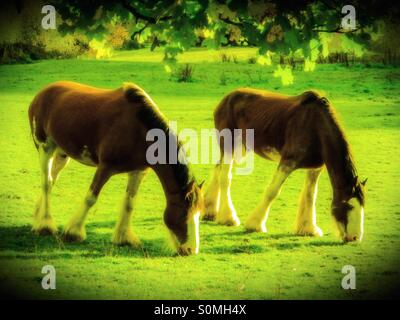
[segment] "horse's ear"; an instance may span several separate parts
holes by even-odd
[[[187,194],[189,194],[194,191],[195,187],[195,182],[194,180],[192,181],[186,186],[185,191],[186,189]]]
[[[203,180],[198,186],[198,188],[201,190],[199,191],[203,191],[203,187],[204,187],[205,180]]]
[[[353,195],[356,191],[356,189],[358,185],[358,180],[359,182],[358,176],[355,176],[353,179],[352,193]]]
[[[368,178],[365,179],[365,180],[360,183],[362,184],[360,185],[365,186],[367,181],[368,181]]]
[[[185,199],[192,203],[196,200],[195,183],[193,179],[188,185],[186,191]]]

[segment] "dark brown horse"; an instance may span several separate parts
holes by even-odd
[[[341,237],[345,241],[361,241],[363,236],[364,196],[363,186],[366,182],[359,182],[348,142],[327,99],[312,91],[308,91],[298,96],[286,96],[260,90],[246,89],[239,89],[227,95],[217,107],[214,114],[215,126],[218,130],[254,129],[254,152],[262,157],[280,162],[277,169],[261,201],[249,217],[245,225],[248,231],[266,232],[266,222],[272,202],[278,195],[285,180],[294,170],[302,168],[307,170],[305,185],[300,197],[300,202],[297,215],[297,234],[321,236],[322,232],[316,223],[316,215],[315,204],[317,192],[317,184],[322,168],[326,166],[333,190],[332,213]],[[235,156],[224,154],[224,144],[220,140],[221,158],[220,164],[216,166],[211,183],[205,195],[205,212],[204,219],[216,219],[219,224],[239,225],[240,223],[231,200],[230,192],[232,169]]]
[[[57,230],[49,208],[49,198],[51,189],[55,182],[60,171],[66,164],[72,158],[86,165],[93,166],[97,168],[90,188],[80,208],[65,227],[64,238],[69,241],[81,241],[85,239],[85,220],[89,210],[95,203],[102,188],[112,175],[120,173],[128,173],[128,184],[122,210],[113,239],[114,244],[138,246],[139,242],[138,237],[131,231],[130,221],[133,205],[139,186],[148,168],[153,169],[160,180],[164,190],[167,204],[164,214],[164,220],[169,230],[177,250],[181,254],[197,253],[199,248],[198,220],[202,205],[201,193],[187,165],[180,163],[149,164],[146,158],[146,151],[151,142],[147,141],[146,136],[149,130],[156,128],[175,138],[170,141],[177,141],[176,150],[179,150],[179,143],[174,133],[170,131],[166,121],[151,98],[140,88],[133,84],[127,84],[115,90],[100,89],[71,82],[58,82],[48,86],[36,95],[29,109],[29,117],[33,138],[39,154],[42,176],[42,193],[35,212],[33,230],[40,234],[53,234]]]

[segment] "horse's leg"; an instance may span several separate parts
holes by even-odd
[[[50,187],[52,188],[55,184],[57,180],[59,173],[68,163],[70,158],[63,153],[60,152],[56,150],[53,157],[51,168],[51,183]],[[42,195],[40,195],[38,200],[37,203],[34,214],[34,219],[37,220],[40,208],[41,208],[42,200]]]
[[[140,242],[139,238],[135,235],[131,228],[130,224],[131,220],[131,215],[134,208],[134,205],[139,186],[141,182],[146,174],[146,171],[134,171],[128,174],[128,182],[125,196],[119,220],[118,220],[113,238],[113,243],[117,245],[123,245],[140,246]]]
[[[220,204],[220,200],[221,194],[219,180],[221,164],[217,164],[214,169],[211,181],[205,193],[204,199],[204,203],[205,207],[204,214],[202,217],[203,220],[215,220]]]
[[[53,162],[51,170],[52,184],[52,186],[54,186],[57,180],[58,176],[60,172],[68,163],[70,159],[66,154],[57,150],[56,151],[54,155]]]
[[[281,162],[278,167],[273,177],[271,182],[266,189],[262,200],[249,216],[246,222],[245,227],[247,231],[267,232],[266,223],[271,205],[274,199],[279,195],[282,185],[293,170],[293,167],[285,164]]]
[[[42,192],[35,209],[34,218],[34,222],[32,230],[37,233],[43,235],[48,234],[52,234],[56,233],[57,229],[55,224],[51,216],[50,211],[49,204],[49,200],[51,189],[52,182],[51,171],[53,156],[56,146],[54,142],[48,139],[45,143],[41,143],[38,148],[40,165],[42,174]]]
[[[240,221],[236,213],[231,197],[231,190],[230,192],[232,176],[233,159],[228,164],[221,160],[220,169],[219,179],[220,191],[220,203],[218,212],[216,218],[216,223],[231,226],[236,226],[240,225]]]
[[[320,236],[324,235],[322,231],[316,224],[316,206],[315,206],[317,194],[318,186],[318,180],[322,169],[311,169],[307,170],[305,182],[302,193],[301,193],[299,205],[296,222],[296,233],[299,235]]]
[[[90,209],[96,202],[99,194],[102,188],[111,176],[112,174],[111,170],[108,167],[100,165],[97,169],[88,192],[81,207],[75,215],[71,219],[67,224],[64,230],[64,240],[69,241],[83,241],[86,237],[85,224],[85,220]]]

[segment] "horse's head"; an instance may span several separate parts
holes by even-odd
[[[173,201],[166,208],[164,216],[164,220],[169,230],[173,244],[179,254],[183,255],[196,254],[199,252],[199,220],[200,214],[203,209],[203,198],[201,190],[203,183],[197,185],[195,181],[192,181],[179,196],[179,201]]]
[[[351,195],[347,200],[333,200],[332,213],[341,239],[346,242],[361,242],[363,236],[364,214],[364,187],[367,180],[360,183],[356,177],[354,188],[352,188]]]

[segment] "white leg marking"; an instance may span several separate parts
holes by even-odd
[[[70,241],[82,241],[86,238],[85,223],[86,218],[88,213],[90,209],[97,201],[97,197],[90,191],[89,191],[86,196],[83,204],[79,211],[74,215],[66,226],[64,232],[64,236],[65,240]]]
[[[56,150],[55,154],[53,158],[53,162],[51,170],[52,185],[54,186],[56,182],[60,172],[69,162],[70,158],[62,153]]]
[[[57,230],[56,226],[51,216],[50,211],[49,199],[51,191],[52,184],[52,180],[51,171],[53,159],[54,148],[51,142],[39,144],[39,157],[40,165],[42,173],[42,193],[40,197],[36,206],[34,217],[34,224],[32,230],[37,233],[42,234],[54,234]]]
[[[140,246],[140,242],[139,238],[135,235],[130,226],[132,212],[134,208],[134,204],[136,199],[139,186],[144,177],[146,173],[145,171],[134,171],[128,175],[128,183],[126,192],[120,216],[116,226],[115,232],[113,238],[113,243],[119,245],[123,245]]]
[[[231,187],[233,159],[229,164],[221,163],[220,176],[219,174],[220,190],[220,203],[219,208],[216,219],[217,223],[226,225],[235,226],[240,225],[240,221],[236,213],[234,206],[232,202],[230,189]]]
[[[185,255],[192,254],[198,254],[199,250],[199,223],[200,213],[196,211],[193,215],[188,218],[187,224],[188,232],[188,236],[187,241],[178,248],[178,252]]]
[[[62,156],[61,154],[56,151],[55,154],[52,159],[52,163],[48,166],[51,167],[50,186],[50,191],[56,182],[59,174],[62,169],[68,164],[70,158],[66,156]],[[39,219],[40,211],[42,206],[43,194],[41,194],[37,202],[34,213],[34,217],[35,223],[37,223]]]
[[[216,217],[220,207],[220,202],[221,194],[219,181],[220,169],[220,164],[214,168],[211,181],[208,187],[204,197],[204,204],[205,208],[204,213],[201,219],[208,220],[214,220]]]
[[[64,240],[69,241],[82,241],[86,238],[85,223],[86,218],[88,213],[90,209],[96,202],[101,190],[104,185],[112,175],[112,173],[107,166],[99,165],[97,169],[88,192],[80,209],[71,219],[64,229]]]
[[[265,190],[263,198],[247,219],[245,227],[247,231],[267,232],[266,223],[271,205],[273,201],[279,194],[283,183],[293,170],[294,169],[284,166],[280,165],[275,173],[271,182]]]
[[[318,180],[322,169],[318,169],[314,170],[307,170],[305,182],[300,198],[299,206],[296,221],[296,232],[298,235],[315,236],[322,236],[323,234],[322,230],[317,226],[316,221],[316,200],[318,189]]]
[[[344,238],[345,241],[352,241],[361,242],[363,238],[364,230],[364,209],[357,198],[351,198],[348,202],[353,208],[348,212],[348,221],[346,230]]]

